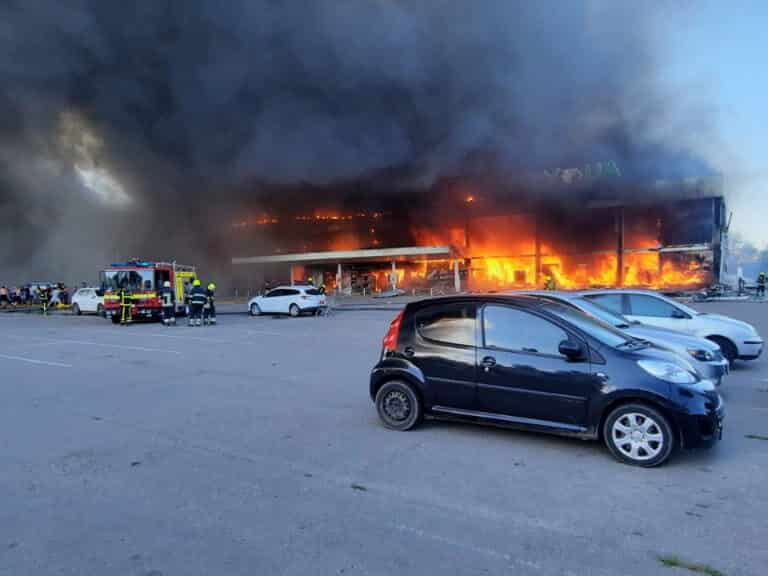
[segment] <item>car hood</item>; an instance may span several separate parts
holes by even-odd
[[[670,329],[639,324],[635,324],[623,330],[633,336],[663,345],[668,345],[681,346],[686,348],[690,348],[708,350],[713,352],[718,350],[719,346],[713,342],[699,337],[686,334]]]
[[[729,317],[717,314],[702,313],[695,317],[696,323],[714,326],[727,326],[733,329],[752,334],[757,334],[756,329],[751,324]]]

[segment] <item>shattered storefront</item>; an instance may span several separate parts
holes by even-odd
[[[257,277],[268,284],[311,279],[343,293],[375,293],[396,288],[418,293],[449,293],[457,290],[488,291],[554,286],[560,289],[617,286],[643,287],[676,290],[696,289],[718,282],[726,227],[726,207],[718,186],[699,181],[620,190],[610,189],[570,195],[503,193],[463,181],[443,186],[437,195],[423,194],[365,197],[346,196],[344,204],[298,210],[275,205],[233,223],[233,233],[239,237],[241,254],[232,260],[244,283]],[[262,247],[261,253],[248,252],[255,246]]]

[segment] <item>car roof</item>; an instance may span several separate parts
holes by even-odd
[[[579,295],[589,295],[606,293],[625,294],[641,294],[655,296],[664,296],[656,291],[648,289],[642,289],[638,288],[634,289],[630,288],[611,288],[607,289],[580,290],[574,294]]]
[[[414,311],[419,309],[437,304],[449,305],[455,303],[488,303],[511,304],[519,307],[532,309],[541,307],[549,303],[533,295],[512,294],[466,294],[468,295],[442,296],[424,299],[409,303],[405,309],[409,311]]]

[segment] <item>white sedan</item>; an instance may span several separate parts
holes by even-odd
[[[83,313],[95,313],[101,315],[104,309],[104,303],[103,294],[100,289],[92,288],[79,288],[72,297],[71,308],[73,315],[80,315]]]
[[[271,290],[265,295],[252,298],[248,303],[248,311],[253,316],[264,314],[286,314],[295,317],[303,313],[323,313],[327,307],[325,294],[313,286],[296,285],[298,286],[280,286]]]
[[[632,320],[651,325],[678,331],[709,339],[719,345],[724,356],[731,362],[737,359],[750,360],[758,358],[763,352],[763,340],[752,325],[726,316],[699,312],[674,300],[651,291],[624,289],[583,291],[580,295],[610,310],[620,314]]]

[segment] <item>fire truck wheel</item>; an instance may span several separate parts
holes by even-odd
[[[289,308],[289,312],[290,316],[294,317],[298,317],[300,315],[300,311],[299,307],[295,304],[291,304]]]
[[[119,316],[116,314],[111,317],[112,324],[119,324],[120,320]]]
[[[261,310],[257,303],[253,303],[250,308],[250,312],[251,316],[258,316],[261,314]]]
[[[78,316],[82,313],[78,304],[76,303],[72,305],[72,314]]]

